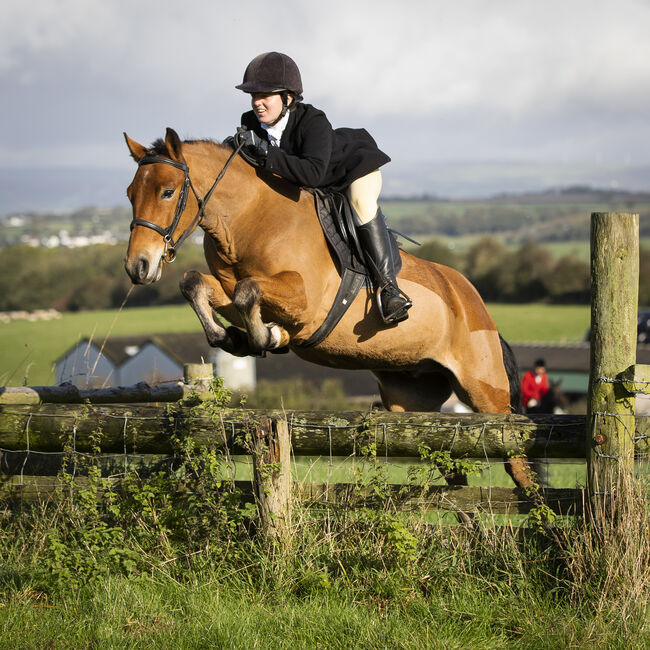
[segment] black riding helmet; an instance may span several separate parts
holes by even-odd
[[[288,55],[277,52],[269,52],[258,55],[250,62],[245,70],[243,82],[235,87],[249,94],[256,93],[280,93],[283,101],[283,109],[279,117],[273,124],[277,123],[286,113],[291,108],[287,100],[290,93],[293,97],[293,105],[301,101],[303,92],[301,76],[297,65]]]

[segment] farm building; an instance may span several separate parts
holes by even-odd
[[[562,389],[566,394],[583,395],[587,393],[589,380],[590,346],[588,342],[583,342],[572,344],[513,344],[512,346],[521,374],[527,370],[531,369],[537,359],[542,358],[546,363],[547,371],[550,379],[556,381],[561,380]],[[650,345],[637,345],[637,364],[650,364]]]
[[[56,361],[56,373],[57,383],[69,382],[80,387],[105,387],[136,384],[140,381],[153,385],[183,379],[183,367],[185,363],[213,363],[217,375],[224,376],[224,384],[229,388],[253,389],[255,382],[254,359],[235,357],[221,350],[209,347],[202,332],[190,333],[132,337],[113,337],[100,344],[85,338],[70,349]]]

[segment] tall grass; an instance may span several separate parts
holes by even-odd
[[[0,571],[0,648],[92,647],[101,643],[113,647],[355,648],[508,647],[646,647],[650,641],[648,614],[650,563],[650,515],[646,494],[638,484],[625,485],[625,498],[615,501],[615,510],[593,524],[571,519],[551,531],[496,526],[488,513],[479,519],[472,530],[431,523],[423,511],[400,512],[387,491],[382,491],[385,467],[371,459],[359,460],[357,481],[375,487],[376,507],[365,507],[361,498],[346,508],[328,507],[313,511],[295,502],[288,545],[274,544],[257,534],[255,512],[224,479],[223,460],[211,451],[195,451],[181,442],[169,472],[130,473],[120,494],[108,488],[99,475],[92,456],[78,457],[75,469],[89,478],[82,488],[62,491],[56,505],[4,507],[0,515],[0,543],[4,556]],[[75,481],[63,471],[62,480],[72,487]]]

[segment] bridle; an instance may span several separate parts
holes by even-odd
[[[188,166],[184,159],[180,162],[165,157],[152,154],[145,156],[138,161],[138,166],[161,163],[170,165],[184,172],[184,180],[178,198],[172,223],[165,229],[153,222],[139,218],[133,218],[130,227],[131,231],[137,226],[147,227],[157,232],[162,236],[165,246],[163,257],[164,262],[170,263],[174,261],[178,248],[200,223],[204,216],[205,208],[214,191],[226,172],[231,163],[240,150],[242,145],[235,147],[206,195],[200,198],[190,178]],[[189,188],[193,193],[198,205],[197,212],[189,227],[174,242],[174,237],[182,215],[186,207]]]

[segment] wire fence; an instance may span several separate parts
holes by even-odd
[[[521,510],[530,506],[530,496],[516,490],[499,465],[513,450],[495,456],[495,437],[505,439],[508,424],[503,417],[485,417],[476,423],[470,415],[445,423],[416,422],[410,417],[383,422],[378,415],[366,414],[354,422],[305,422],[304,413],[287,413],[294,451],[293,474],[303,493],[322,506],[333,507],[351,499],[350,484],[359,483],[359,468],[381,467],[386,484],[394,487],[396,501],[399,493],[407,508],[427,508],[483,510]],[[72,479],[83,479],[89,466],[98,467],[104,479],[117,483],[132,473],[144,478],[160,471],[173,472],[187,451],[177,445],[183,439],[195,440],[192,431],[202,432],[195,442],[199,446],[218,449],[224,468],[224,479],[250,482],[252,473],[243,438],[253,430],[262,413],[242,411],[237,419],[216,415],[177,414],[164,407],[149,407],[136,415],[131,408],[116,405],[92,411],[83,407],[68,413],[3,407],[3,416],[12,416],[11,446],[3,444],[8,432],[0,430],[0,498],[22,501],[52,497],[63,471]],[[557,416],[547,423],[520,421],[518,436],[524,449],[534,439],[534,455],[529,458],[547,497],[562,511],[583,498],[581,491],[585,484],[584,438],[576,443],[583,448],[582,457],[558,458],[557,440],[575,437],[576,416]],[[439,474],[428,491],[417,491],[414,477],[431,463],[432,456],[439,461],[450,459],[473,462],[478,475],[470,478],[470,487],[463,495],[451,493]],[[646,479],[650,471],[650,418],[644,416],[630,417],[612,413],[596,413],[593,435],[603,419],[614,419],[624,427],[630,444],[635,445],[635,474]],[[596,448],[597,463],[620,461],[619,455],[604,453]],[[404,445],[404,430],[409,430],[408,445]],[[405,446],[417,453],[403,454]]]

